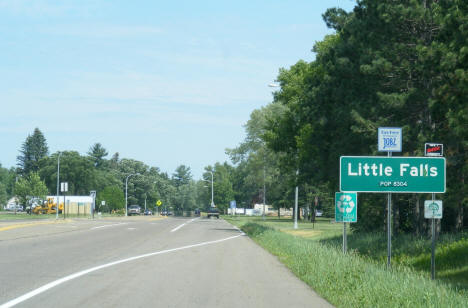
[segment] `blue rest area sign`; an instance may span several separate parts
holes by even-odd
[[[357,192],[335,192],[335,222],[357,222]]]

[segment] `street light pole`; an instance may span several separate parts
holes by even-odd
[[[264,221],[265,219],[265,211],[266,195],[266,186],[265,179],[266,175],[265,164],[263,167],[263,213],[262,217]]]
[[[59,205],[59,188],[60,182],[59,184],[60,170],[60,157],[62,154],[62,152],[59,152],[58,154],[57,171],[57,191],[56,208],[56,220],[58,219]]]
[[[294,229],[298,229],[298,225],[297,221],[298,215],[298,186],[296,182],[295,193],[295,200],[294,217]],[[299,171],[297,168],[296,173],[296,178],[299,173]],[[296,180],[297,182],[297,179]]]
[[[211,200],[211,207],[214,207],[214,184],[213,186],[214,179],[213,172],[211,171],[209,171],[211,175],[211,185],[212,183],[211,187],[212,185],[211,189],[212,187],[211,192],[212,193]]]
[[[125,188],[125,215],[127,218],[128,214],[127,212],[128,208],[128,192],[127,194],[128,188],[128,181],[129,177],[134,176],[132,175],[137,175],[140,173],[133,173],[135,174],[130,174],[126,177]]]

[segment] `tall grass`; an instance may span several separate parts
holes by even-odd
[[[261,224],[244,220],[231,221],[237,224],[252,238],[259,244],[276,256],[300,278],[331,303],[339,307],[468,307],[468,295],[458,292],[446,284],[428,279],[420,273],[405,266],[394,266],[392,270],[387,270],[384,264],[372,262],[367,258],[363,258],[355,251],[344,255],[339,246],[321,241],[313,240],[291,235]]]

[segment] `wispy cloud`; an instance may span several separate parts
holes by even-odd
[[[163,29],[158,27],[153,26],[131,25],[117,25],[97,24],[91,25],[75,24],[73,25],[68,25],[45,27],[40,28],[39,31],[44,34],[51,35],[56,35],[75,36],[91,38],[110,38],[133,37],[156,35],[163,33]]]
[[[35,16],[58,16],[71,11],[79,11],[84,10],[85,6],[84,3],[79,2],[75,1],[60,1],[54,2],[42,0],[0,0],[0,9],[5,12],[6,11],[12,14],[18,15]],[[85,5],[89,9],[90,2]]]

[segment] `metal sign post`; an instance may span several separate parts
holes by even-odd
[[[90,212],[90,213],[92,217],[93,220],[94,218],[94,213],[95,205],[96,191],[90,191],[90,194],[93,200],[91,205]]]
[[[347,253],[347,237],[346,222],[357,222],[357,193],[353,192],[335,192],[335,222],[343,222],[343,253]]]
[[[68,182],[61,182],[61,191],[63,194],[64,201],[63,204],[63,216],[64,220],[66,218],[65,205],[66,199],[65,192],[68,192]],[[57,199],[56,209],[58,213],[59,210],[59,201]]]
[[[427,204],[427,210],[425,201],[425,217],[431,219],[432,242],[431,249],[431,279],[434,280],[435,278],[435,256],[436,240],[435,219],[442,219],[442,201],[438,201],[436,202],[435,198],[435,194],[433,191],[432,196],[431,204]],[[435,143],[425,143],[425,156],[439,157],[443,157],[443,144]]]
[[[432,242],[431,249],[431,278],[435,280],[435,256],[436,240],[435,219],[442,219],[442,200],[435,200],[435,195],[433,192],[432,196],[432,200],[426,200],[424,203],[424,209],[425,207],[424,216],[427,219],[431,219]]]
[[[435,221],[434,214],[431,220],[432,236],[431,255],[431,279],[434,280],[435,280],[435,232]],[[434,204],[435,195],[436,194],[432,193],[432,201]]]
[[[379,127],[378,130],[378,150],[387,152],[387,156],[390,157],[392,156],[392,152],[402,152],[402,128]],[[391,226],[392,216],[391,197],[391,192],[388,192],[387,197],[387,261],[387,267],[390,268],[391,264],[391,240],[392,230]]]
[[[234,200],[230,201],[230,208],[233,216],[235,216],[236,212],[236,202],[237,201]]]

